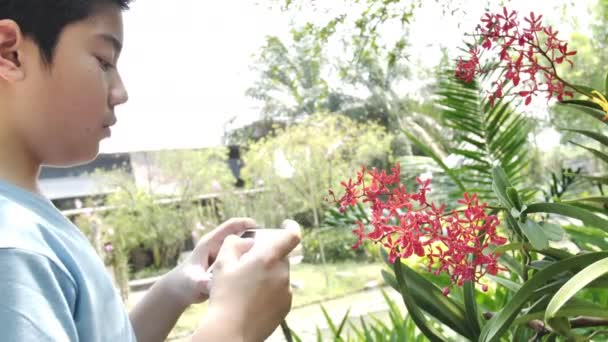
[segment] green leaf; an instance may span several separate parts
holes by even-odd
[[[594,303],[584,300],[573,298],[559,309],[554,315],[554,317],[566,317],[585,316],[608,319],[608,308],[603,307]],[[521,316],[514,320],[513,324],[524,324],[532,320],[544,320],[545,316],[546,308],[542,308],[542,310],[532,312]]]
[[[399,289],[397,281],[393,274],[390,273],[385,270],[381,270],[381,274],[385,282],[390,286],[396,290],[399,291]]]
[[[342,319],[338,328],[334,333],[334,336],[338,339],[341,337],[342,333],[343,330],[348,319],[350,312],[350,307],[346,312]]]
[[[555,318],[558,311],[565,304],[579,291],[595,280],[608,273],[608,257],[591,264],[575,275],[558,290],[547,306],[545,314],[545,320],[549,322],[551,319]]]
[[[548,282],[559,274],[569,271],[607,257],[608,257],[608,252],[598,252],[579,255],[557,262],[536,273],[533,277],[523,284],[519,291],[510,300],[482,329],[479,341],[483,342],[488,341],[498,341],[510,326],[514,319],[520,312],[523,306],[529,301],[539,297],[544,293],[551,292],[556,285],[552,284],[547,285]]]
[[[599,197],[595,197],[581,198],[576,200],[572,200],[562,201],[561,203],[571,204],[574,206],[593,212],[599,213],[604,215],[608,214],[608,202],[606,202],[607,197],[603,197],[597,196]]]
[[[603,276],[595,280],[586,287],[590,288],[600,289],[604,289],[608,288],[608,276]]]
[[[537,270],[541,270],[545,268],[553,263],[553,261],[549,261],[544,259],[542,260],[538,260],[532,261],[529,265],[530,268]]]
[[[565,105],[578,109],[582,111],[586,114],[589,115],[605,124],[608,123],[604,119],[605,113],[599,105],[591,101],[585,100],[567,100],[559,103]]]
[[[471,338],[472,334],[466,321],[466,314],[462,305],[443,295],[442,290],[415,271],[403,264],[402,271],[408,282],[408,287],[418,306],[427,313],[435,318],[459,334],[466,337]],[[381,272],[385,281],[400,293],[400,287],[396,278],[394,275],[382,270]],[[394,268],[394,265],[388,262],[388,255],[385,249],[381,249],[381,254],[388,265]]]
[[[386,303],[388,304],[389,308],[389,314],[391,321],[393,331],[390,334],[395,337],[395,332],[400,341],[405,339],[405,333],[404,329],[405,327],[405,322],[401,313],[395,302],[382,290],[382,294]]]
[[[458,177],[455,175],[453,170],[447,166],[437,154],[425,144],[420,141],[416,136],[409,132],[403,129],[404,134],[419,148],[426,154],[434,160],[454,182],[459,188],[464,193],[466,189]]]
[[[556,241],[554,242],[560,241],[565,237],[566,233],[564,229],[559,225],[547,222],[541,222],[539,225],[542,229],[546,237],[551,241]]]
[[[571,143],[584,149],[589,151],[598,158],[607,163],[608,163],[608,155],[607,155],[600,151],[599,150],[588,147],[585,146],[572,141],[571,142]]]
[[[326,321],[331,331],[334,332],[337,330],[335,324],[329,315],[327,311],[324,306],[321,305],[321,310]]]
[[[595,89],[584,85],[574,85],[574,88],[576,88],[578,92],[579,92],[586,96],[591,97],[593,96],[593,91],[597,91]]]
[[[608,205],[608,196],[596,196],[594,197],[589,197],[579,198],[575,200],[566,201],[562,201],[562,203],[571,204],[571,203],[582,202],[589,202],[598,203],[604,205]]]
[[[302,342],[302,340],[292,329],[291,333],[292,337],[293,338],[295,342]]]
[[[528,341],[530,338],[530,333],[528,328],[520,325],[517,325],[515,329],[513,334],[513,338],[512,341]]]
[[[502,254],[508,251],[517,250],[521,250],[526,245],[523,243],[520,242],[516,243],[511,243],[500,246],[493,249],[493,251],[499,254]]]
[[[595,132],[586,130],[572,129],[560,129],[560,130],[572,132],[579,133],[586,136],[599,142],[604,146],[608,146],[608,136]]]
[[[570,204],[576,207],[586,210],[590,212],[602,214],[608,214],[607,209],[605,206],[599,203],[595,202],[590,202],[570,201],[563,201],[560,203],[565,203]]]
[[[528,137],[532,130],[531,120],[515,111],[508,101],[497,101],[494,106],[490,106],[484,92],[480,87],[480,82],[472,82],[466,83],[454,78],[454,70],[448,70],[440,76],[437,93],[441,98],[439,102],[444,126],[452,128],[457,145],[452,147],[449,151],[464,158],[463,166],[457,168],[455,173],[469,192],[476,187],[483,186],[485,190],[490,190],[485,184],[491,185],[492,181],[492,169],[489,164],[500,165],[504,170],[507,179],[523,193],[527,193],[518,185],[523,185],[526,179],[517,176],[529,165],[531,158]],[[485,201],[495,200],[495,194],[491,192],[479,192],[479,196]]]
[[[517,275],[522,279],[523,279],[523,271],[521,263],[516,260],[511,255],[507,254],[502,254],[499,258],[501,265],[506,266],[510,272]]]
[[[580,249],[589,250],[608,250],[608,242],[606,238],[606,233],[599,229],[591,227],[564,226],[569,236],[569,240],[576,244]]]
[[[481,330],[479,322],[479,315],[478,310],[477,303],[475,299],[475,286],[474,282],[470,281],[466,281],[463,287],[464,297],[465,310],[467,318],[467,321],[471,330],[472,330],[476,340],[479,335]]]
[[[548,248],[544,250],[533,250],[533,251],[541,254],[548,257],[552,258],[556,260],[563,260],[574,256],[574,255],[564,250],[553,248]]]
[[[608,94],[608,73],[606,74],[605,83],[605,93]]]
[[[565,336],[569,336],[571,328],[568,317],[557,317],[547,320],[546,319],[547,324],[555,331],[560,334]]]
[[[368,341],[372,341],[371,333],[370,332],[362,316],[360,319],[362,328],[364,333],[365,340]]]
[[[490,279],[494,281],[498,284],[503,286],[512,292],[517,292],[521,287],[521,285],[508,279],[502,277],[490,275],[485,275]]]
[[[431,341],[443,342],[447,339],[440,334],[432,325],[429,325],[421,310],[417,305],[408,287],[408,283],[402,271],[402,264],[400,259],[397,259],[394,266],[395,271],[395,275],[399,284],[401,294],[405,305],[411,318],[413,319],[416,325],[427,338]]]
[[[536,203],[534,204],[530,204],[524,212],[525,214],[534,213],[552,213],[581,220],[586,225],[602,229],[608,232],[608,221],[596,215],[589,211],[572,205],[560,203]]]
[[[506,191],[509,182],[502,178],[504,172],[500,168],[498,172],[496,167],[493,172],[494,176],[493,179],[492,188],[495,194],[503,206],[509,209],[513,208],[513,204],[508,198]]]
[[[513,203],[515,207],[517,210],[521,210],[523,205],[523,204],[519,195],[517,191],[514,187],[508,187],[506,190],[507,197],[511,203]]]
[[[495,166],[492,170],[492,174],[494,182],[498,185],[500,189],[506,193],[506,189],[511,186],[511,185],[505,172],[503,168],[499,166]]]
[[[518,223],[522,231],[534,249],[543,250],[549,247],[548,242],[548,238],[545,234],[541,226],[540,226],[534,221],[528,218],[525,223]]]

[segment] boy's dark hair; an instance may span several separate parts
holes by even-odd
[[[61,33],[66,26],[70,24],[84,19],[90,16],[98,5],[113,4],[118,6],[122,9],[127,9],[131,0],[0,0],[0,20],[5,19],[10,19],[15,21],[19,25],[22,32],[25,36],[33,40],[39,47],[42,57],[45,62],[50,64],[52,62],[55,48]]]

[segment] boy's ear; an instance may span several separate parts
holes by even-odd
[[[22,80],[24,78],[25,74],[21,64],[19,53],[19,49],[22,43],[22,33],[18,25],[14,20],[5,19],[0,21],[0,78],[10,82],[14,82]]]

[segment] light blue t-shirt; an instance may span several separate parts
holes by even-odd
[[[46,199],[12,185],[0,181],[0,341],[10,342],[17,341],[21,342],[70,341],[95,342],[99,341],[124,342],[136,341],[128,315],[101,260],[85,236]]]

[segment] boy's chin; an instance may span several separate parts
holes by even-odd
[[[99,143],[95,146],[86,151],[82,150],[75,153],[67,153],[59,158],[54,158],[49,160],[44,164],[47,166],[61,168],[67,168],[81,165],[89,163],[96,159],[99,153]]]

